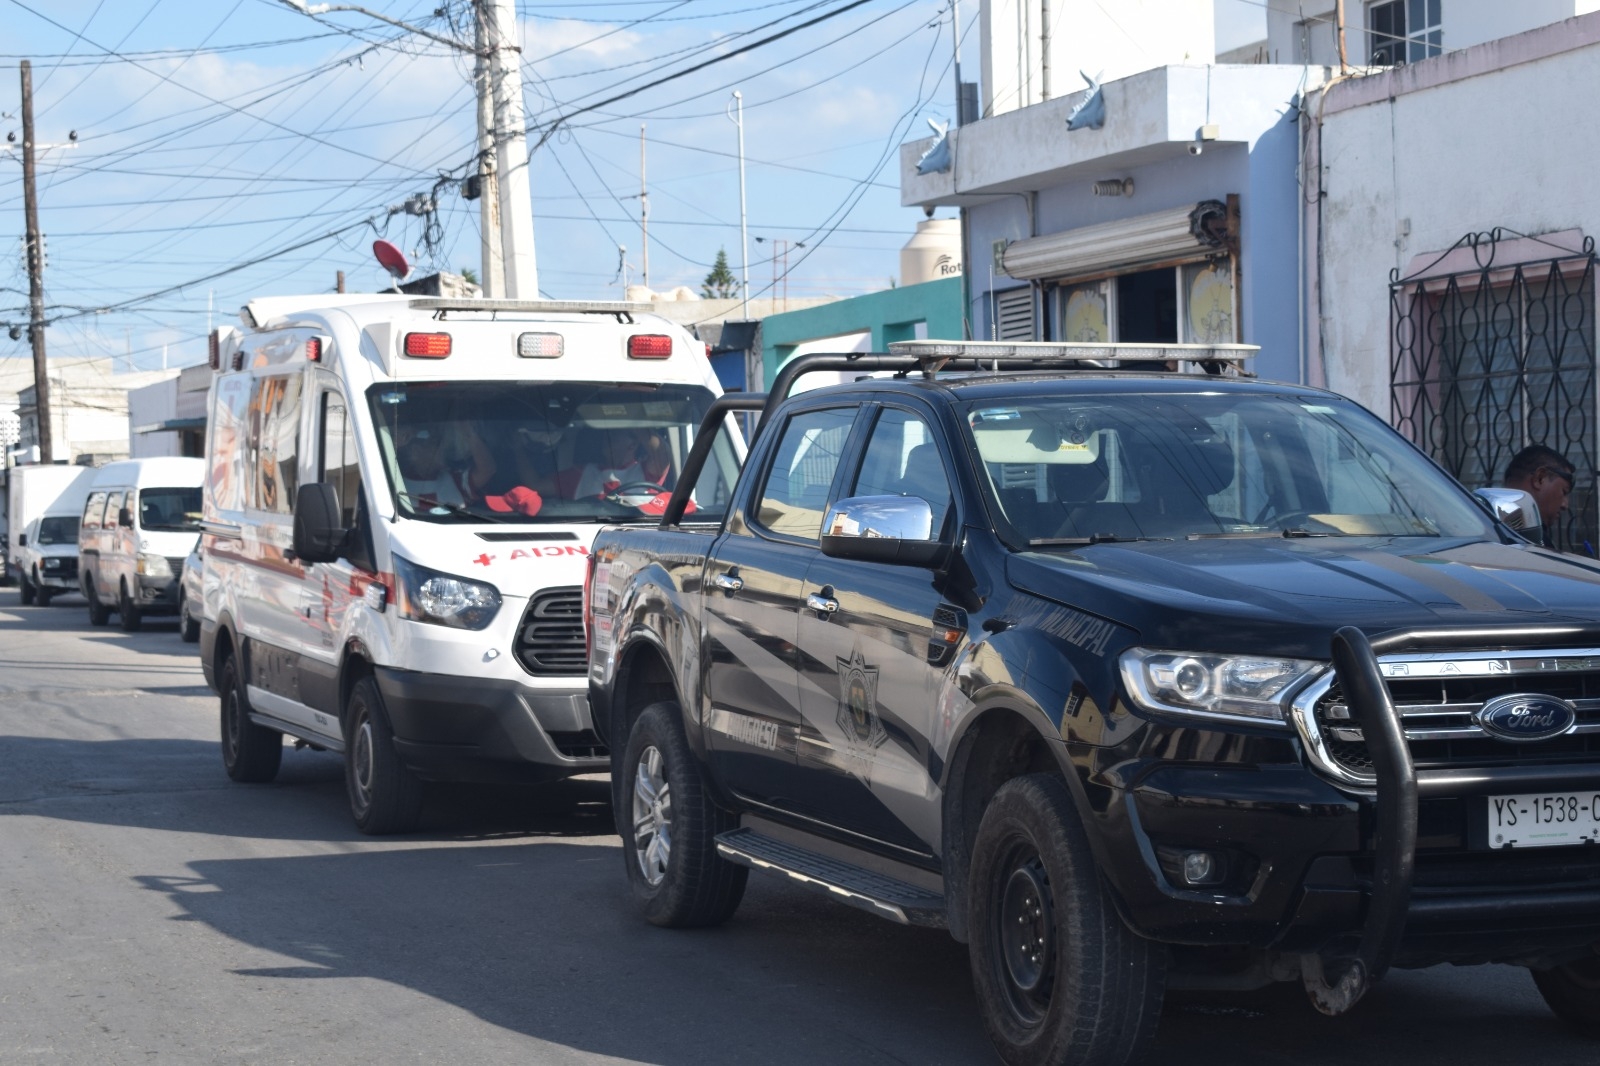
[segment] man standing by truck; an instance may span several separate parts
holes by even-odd
[[[1535,444],[1524,448],[1515,455],[1508,466],[1503,481],[1503,487],[1527,491],[1533,498],[1540,512],[1543,544],[1547,548],[1556,549],[1555,534],[1557,520],[1567,508],[1570,494],[1574,486],[1575,467],[1563,454],[1545,445]]]

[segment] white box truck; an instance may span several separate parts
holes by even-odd
[[[7,497],[7,534],[6,555],[9,576],[20,578],[19,559],[20,539],[34,519],[43,516],[47,511],[75,513],[80,509],[87,494],[87,487],[96,472],[92,467],[58,464],[31,464],[14,467],[9,471]]]
[[[589,715],[581,592],[591,539],[605,523],[657,522],[704,414],[720,390],[701,341],[639,305],[320,295],[255,300],[243,310],[246,331],[213,334],[213,380],[203,500],[200,651],[207,680],[219,694],[223,763],[234,781],[267,782],[278,774],[285,738],[344,754],[348,800],[358,828],[370,834],[413,828],[422,809],[421,781],[534,782],[605,770],[610,762]]]

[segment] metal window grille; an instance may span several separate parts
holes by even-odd
[[[1582,250],[1543,260],[1496,266],[1496,244],[1510,232],[1499,230],[1465,236],[1451,250],[1471,248],[1474,270],[1407,276],[1391,272],[1391,424],[1470,488],[1499,484],[1510,458],[1527,444],[1544,444],[1565,454],[1577,466],[1576,483],[1554,539],[1558,548],[1592,554],[1600,541],[1595,482],[1597,435],[1595,319],[1595,258],[1592,238],[1586,238]]]

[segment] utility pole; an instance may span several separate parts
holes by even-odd
[[[481,288],[484,298],[499,298],[505,295],[505,274],[501,243],[501,219],[499,186],[495,157],[494,114],[486,21],[480,13],[475,22],[475,41],[477,52],[475,59],[474,80],[477,96],[477,130],[481,256]]]
[[[642,283],[647,289],[650,283],[649,278],[648,208],[648,196],[646,180],[646,142],[645,137],[646,125],[641,122],[640,133],[641,228],[642,236]]]
[[[43,268],[42,243],[38,221],[35,169],[35,135],[33,119],[33,98],[30,60],[23,59],[21,63],[21,99],[23,130],[22,162],[25,206],[25,257],[29,277],[30,335],[34,367],[37,429],[41,463],[54,462],[50,393],[46,355],[42,272]]]
[[[507,297],[516,299],[537,300],[538,292],[524,108],[520,70],[520,48],[517,43],[515,0],[480,0],[479,21],[487,20],[486,41],[491,68],[503,256]]]
[[[740,209],[741,255],[741,283],[742,302],[741,318],[749,320],[748,300],[749,296],[748,265],[748,249],[743,122],[742,93],[738,90],[733,90],[732,101],[736,113],[730,116],[737,126],[738,132],[739,187]]]

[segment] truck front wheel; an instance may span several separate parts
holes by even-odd
[[[1560,1019],[1575,1030],[1592,1037],[1600,1037],[1600,954],[1590,958],[1548,969],[1531,971],[1534,982],[1549,1007]]]
[[[29,579],[28,574],[22,574],[19,579],[21,603],[24,606],[30,606],[34,603],[35,597],[35,587]]]
[[[1165,950],[1131,933],[1121,920],[1098,873],[1065,782],[1050,774],[1032,774],[1010,780],[998,790],[983,814],[974,843],[969,883],[971,969],[984,1024],[1002,1059],[1014,1066],[1053,1066],[1064,1063],[1116,1066],[1136,1059],[1153,1038],[1163,999]]]
[[[676,703],[664,702],[648,706],[634,723],[618,773],[623,775],[621,806],[618,811],[627,875],[648,921],[663,927],[699,927],[720,925],[736,911],[745,888],[748,869],[722,859],[716,852],[715,835],[735,827],[735,819],[716,805],[707,788],[683,732]]]

